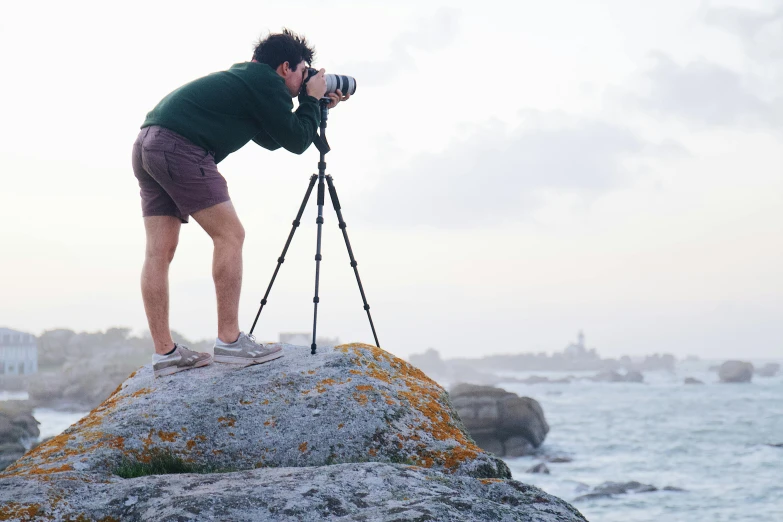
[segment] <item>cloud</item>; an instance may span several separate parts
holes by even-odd
[[[783,1],[777,1],[773,10],[769,12],[762,12],[739,7],[707,8],[704,12],[703,17],[706,23],[723,29],[737,36],[741,41],[748,56],[760,62],[770,62],[777,66],[781,66],[780,60],[783,59]]]
[[[459,11],[453,8],[441,7],[432,16],[418,20],[411,28],[397,36],[390,44],[390,54],[384,59],[369,61],[348,63],[341,67],[341,70],[351,71],[354,76],[361,79],[362,83],[366,85],[375,85],[388,83],[399,74],[416,69],[414,54],[419,51],[428,52],[435,51],[446,47],[454,40],[458,30]]]
[[[469,139],[453,143],[442,152],[425,154],[415,157],[407,168],[386,176],[374,190],[362,199],[367,205],[361,212],[361,220],[398,225],[424,224],[446,228],[481,226],[510,220],[515,221],[526,219],[540,204],[537,193],[544,191],[587,194],[603,192],[627,183],[629,173],[622,167],[625,159],[658,155],[682,154],[684,149],[670,140],[660,145],[648,144],[626,128],[592,120],[563,121],[562,115],[528,111],[526,127],[509,131],[501,123],[489,123],[477,129]]]
[[[736,71],[704,58],[683,64],[676,63],[669,55],[659,52],[651,52],[651,66],[641,73],[648,87],[645,95],[632,95],[624,97],[638,107],[658,115],[679,118],[702,125],[778,128],[783,124],[783,99],[780,95],[779,85],[783,78],[783,1],[776,0],[772,11],[766,12],[736,7],[707,7],[700,12],[703,22],[728,32],[737,37],[745,54],[746,62],[741,71]]]
[[[748,82],[742,75],[727,68],[704,59],[682,65],[678,64],[667,55],[660,52],[651,53],[652,66],[643,73],[648,85],[647,95],[635,97],[636,103],[642,108],[661,115],[678,117],[709,125],[731,125],[740,124],[768,126],[775,126],[783,122],[783,99],[767,101],[753,93],[747,86]]]

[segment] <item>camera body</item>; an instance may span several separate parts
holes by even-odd
[[[352,95],[356,92],[356,79],[350,76],[331,74],[326,74],[324,75],[326,82],[326,90],[325,95],[336,92],[339,89],[343,95],[349,94]],[[310,78],[317,74],[319,71],[314,68],[308,68],[306,77],[302,85],[302,93],[306,93],[306,85]]]

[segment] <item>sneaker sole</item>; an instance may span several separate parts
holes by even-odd
[[[198,362],[191,366],[178,367],[174,366],[166,368],[162,370],[158,370],[154,371],[155,378],[169,375],[183,371],[190,370],[196,368],[202,367],[210,364],[213,362],[213,358],[211,357]]]
[[[244,365],[255,364],[259,364],[273,360],[283,356],[282,350],[266,356],[255,358],[239,357],[223,355],[214,355],[214,362],[229,364],[240,364]]]

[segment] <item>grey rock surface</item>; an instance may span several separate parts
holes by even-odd
[[[192,474],[147,476],[131,479],[85,475],[73,472],[59,473],[49,481],[31,480],[20,477],[4,479],[0,491],[0,520],[23,520],[30,512],[39,520],[79,520],[166,521],[195,520],[246,521],[250,520],[301,521],[337,520],[342,521],[395,521],[408,520],[463,521],[577,522],[586,520],[575,508],[535,487],[512,480],[482,479],[446,474],[420,467],[380,463],[354,463],[331,466],[290,468],[268,468],[229,473],[204,475]]]
[[[724,362],[719,368],[718,371],[720,381],[726,383],[732,383],[751,382],[754,371],[754,367],[751,363],[747,362],[733,360]]]
[[[539,464],[533,466],[526,470],[525,473],[542,474],[550,474],[550,471],[548,467],[543,463],[539,463]]]
[[[518,396],[503,389],[489,386],[479,386],[461,383],[453,387],[450,392],[451,402],[458,412],[466,428],[478,446],[498,456],[521,456],[530,454],[543,443],[549,428],[539,403],[531,398]]]
[[[686,377],[684,380],[684,384],[687,384],[691,385],[693,384],[698,385],[702,385],[705,383],[704,382],[698,379],[691,377]]]
[[[511,480],[506,464],[475,446],[466,433],[444,390],[415,367],[378,348],[356,344],[324,349],[312,357],[308,348],[284,345],[285,357],[266,364],[243,367],[216,364],[154,380],[149,364],[133,373],[104,403],[60,435],[29,452],[0,475],[0,520],[333,520],[466,520],[585,521],[576,509],[536,488]],[[118,464],[151,462],[163,454],[172,455],[203,473],[151,475],[125,479],[118,477]]]
[[[306,348],[284,345],[285,356],[267,364],[244,367],[216,364],[155,380],[149,364],[134,372],[106,401],[69,429],[19,460],[12,468],[21,473],[54,468],[108,472],[125,457],[145,461],[164,450],[197,465],[230,466],[240,469],[263,467],[313,466],[350,462],[375,461],[412,464],[481,477],[511,478],[506,463],[482,451],[469,440],[444,390],[415,367],[379,349],[365,345],[347,345],[323,350],[313,357]]]

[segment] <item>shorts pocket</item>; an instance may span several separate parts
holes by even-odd
[[[163,152],[169,175],[172,180],[180,182],[197,182],[204,179],[222,177],[218,171],[213,159],[208,153],[181,153],[179,150],[174,152]],[[203,154],[207,154],[203,160],[199,161],[198,157]]]

